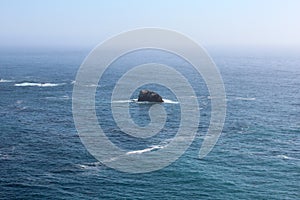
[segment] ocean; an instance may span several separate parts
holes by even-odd
[[[207,131],[210,117],[210,96],[202,78],[183,60],[166,52],[151,50],[138,51],[125,56],[114,62],[97,85],[86,86],[96,88],[96,109],[99,123],[112,142],[120,148],[125,149],[132,154],[142,154],[152,151],[157,151],[175,136],[178,129],[180,104],[172,91],[160,85],[152,84],[138,88],[129,99],[124,99],[124,103],[130,103],[130,113],[135,123],[142,126],[149,123],[148,113],[151,104],[138,104],[131,100],[137,98],[139,89],[147,88],[156,91],[167,100],[163,105],[168,115],[165,126],[158,135],[147,139],[139,139],[126,135],[118,128],[111,113],[111,94],[116,82],[130,67],[149,62],[164,63],[177,69],[189,80],[195,91],[200,108],[200,121],[198,130],[192,144],[182,156],[167,167],[152,172],[136,174],[121,172],[106,166],[91,155],[81,141],[74,124],[72,109],[72,93],[77,71],[90,50],[15,50],[1,51],[0,57],[0,199],[215,199],[300,199],[300,57],[276,54],[216,53],[210,54],[220,71],[225,85],[227,110],[225,123],[221,136],[211,152],[202,159],[198,158],[199,149]]]

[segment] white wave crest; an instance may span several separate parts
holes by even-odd
[[[291,157],[284,155],[277,155],[276,157],[283,159],[292,160],[299,160],[299,159]]]
[[[169,104],[179,104],[179,102],[177,101],[175,101],[167,99],[163,99],[164,103]]]
[[[99,85],[97,84],[83,84],[77,83],[75,80],[70,82],[71,85],[75,85],[83,87],[99,87]]]
[[[138,99],[131,99],[127,100],[119,100],[111,102],[113,103],[129,103],[133,102],[141,104],[151,104],[154,102],[142,101],[138,101]],[[167,99],[163,99],[164,102],[162,103],[171,104],[179,104],[179,102]]]
[[[40,83],[28,82],[24,82],[22,83],[18,83],[14,84],[14,86],[21,87],[35,87],[33,86],[40,87],[52,87],[64,85],[66,83]]]
[[[0,79],[0,83],[3,83],[14,82],[14,80],[10,80]]]
[[[135,100],[131,99],[133,100],[121,100],[113,101],[113,103],[126,103],[135,102]]]
[[[234,99],[238,100],[249,101],[255,101],[256,99],[256,98],[242,97],[237,97]]]
[[[67,95],[63,95],[63,96],[56,97],[50,96],[52,97],[45,97],[45,99],[52,100],[68,100],[71,98]]]
[[[6,160],[10,159],[10,156],[7,154],[1,154],[0,152],[0,160]]]
[[[78,167],[82,169],[96,169],[100,167],[101,165],[101,163],[99,162],[93,162],[91,163],[77,164]]]
[[[141,154],[147,152],[149,152],[155,150],[164,148],[164,146],[156,145],[145,149],[140,150],[130,151],[126,153],[127,155],[136,154]]]

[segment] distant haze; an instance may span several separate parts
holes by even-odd
[[[78,46],[93,47],[107,38],[124,31],[142,27],[158,27],[176,30],[189,36],[204,46],[246,46],[259,47],[263,46],[270,47],[277,46],[285,48],[291,47],[296,48],[300,47],[300,0],[266,0],[262,1],[256,0],[241,1],[235,0],[219,1],[215,0],[209,1],[190,1],[168,0],[138,1],[140,0],[126,1],[68,1],[52,0],[47,1],[29,0],[25,1],[5,0],[0,2],[0,48],[13,47],[43,47],[47,46],[54,47],[74,47]]]

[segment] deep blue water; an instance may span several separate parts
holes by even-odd
[[[168,120],[161,134],[149,140],[136,140],[123,134],[114,123],[110,108],[110,94],[116,80],[130,67],[151,61],[168,64],[181,71],[190,81],[196,92],[201,109],[201,120],[196,138],[185,154],[169,166],[158,171],[144,174],[128,174],[106,167],[90,155],[81,142],[74,125],[72,114],[72,90],[77,70],[89,51],[33,51],[27,52],[13,51],[7,52],[3,51],[0,55],[0,137],[0,199],[182,199],[300,199],[299,185],[300,179],[300,57],[258,54],[254,56],[226,54],[217,54],[212,56],[222,74],[227,96],[227,115],[222,134],[217,144],[207,157],[198,160],[198,152],[207,129],[210,116],[210,104],[209,95],[203,82],[184,61],[166,53],[151,51],[139,52],[117,60],[106,73],[97,90],[96,105],[99,122],[113,143],[122,148],[132,151],[151,147],[151,145],[158,145],[174,136],[178,127],[179,104],[164,104],[168,114]],[[144,125],[150,122],[147,116],[139,117],[148,110],[150,105],[139,105],[131,103],[131,114],[137,124]],[[166,98],[176,102],[176,97],[166,88],[156,85],[148,85],[147,88],[156,90]],[[138,90],[131,97],[136,98]]]

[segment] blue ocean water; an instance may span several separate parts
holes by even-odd
[[[198,159],[198,152],[207,130],[210,117],[210,96],[202,79],[198,77],[186,62],[170,54],[151,50],[133,53],[117,60],[105,74],[97,87],[96,106],[99,122],[113,143],[134,153],[142,149],[155,148],[174,137],[178,128],[180,105],[175,103],[165,103],[164,107],[168,113],[168,120],[161,134],[148,140],[139,140],[127,136],[120,131],[113,120],[110,108],[110,96],[115,83],[126,70],[133,66],[151,61],[171,65],[185,75],[195,90],[201,110],[201,120],[196,138],[185,154],[169,166],[160,170],[143,174],[128,174],[106,167],[90,155],[81,142],[74,125],[72,113],[72,91],[77,70],[89,51],[33,51],[24,52],[16,51],[0,52],[0,137],[0,199],[178,199],[300,199],[299,185],[300,177],[300,56],[267,55],[259,54],[253,56],[238,54],[217,54],[212,56],[222,75],[227,95],[227,114],[222,135],[213,150],[203,159]],[[143,114],[149,110],[149,105],[131,103],[131,115],[136,123],[142,125],[149,123],[149,117]],[[157,91],[172,102],[177,102],[176,96],[169,90],[158,85],[148,85],[144,87]],[[131,97],[137,99],[138,89]]]

